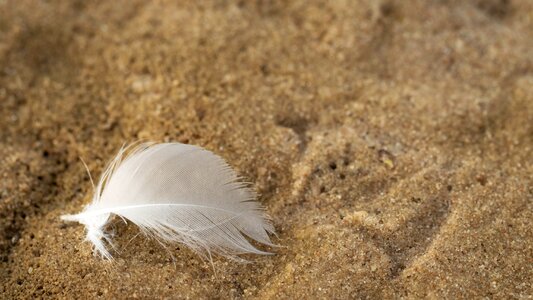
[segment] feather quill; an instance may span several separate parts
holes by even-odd
[[[86,240],[92,242],[95,252],[107,259],[113,259],[106,245],[113,246],[111,236],[104,230],[112,215],[116,215],[137,225],[142,232],[164,243],[183,243],[201,255],[209,256],[213,253],[239,260],[237,255],[246,253],[261,254],[270,254],[254,247],[248,239],[273,247],[268,234],[274,234],[274,229],[263,209],[256,200],[256,195],[237,175],[223,159],[209,151],[197,146],[175,143],[145,143],[135,146],[123,147],[108,165],[96,186],[92,201],[78,214],[60,216],[65,221],[76,221],[85,225],[87,232]]]

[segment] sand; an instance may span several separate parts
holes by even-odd
[[[531,299],[533,295],[533,6],[532,0],[436,1],[212,1],[8,1],[0,1],[0,291],[2,299],[151,299],[244,298],[249,299],[446,298],[450,299],[497,298]],[[212,265],[181,245],[166,248],[139,235],[135,226],[116,221],[110,226],[120,251],[112,264],[95,257],[80,225],[63,223],[58,216],[79,211],[92,199],[91,183],[78,157],[83,157],[96,178],[123,143],[140,139],[183,142],[202,146],[225,158],[239,173],[253,183],[277,230],[275,256],[245,256],[253,262],[241,265],[216,256]]]

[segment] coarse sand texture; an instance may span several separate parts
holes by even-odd
[[[0,0],[0,294],[2,299],[414,299],[532,299],[533,288],[533,0],[485,0],[191,1],[77,1]],[[80,212],[92,199],[92,187],[80,156],[97,179],[123,143],[140,140],[198,145],[225,159],[246,182],[251,182],[273,223],[277,236],[271,235],[272,242],[283,247],[262,249],[276,252],[272,256],[244,255],[252,263],[242,264],[215,255],[212,264],[181,244],[163,248],[157,241],[141,236],[137,227],[114,218],[107,227],[119,251],[113,251],[114,263],[95,257],[82,225],[63,222],[59,216]]]

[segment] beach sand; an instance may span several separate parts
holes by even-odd
[[[163,299],[245,298],[250,299],[445,298],[452,299],[495,298],[531,299],[533,295],[533,8],[532,0],[440,1],[207,1],[82,1],[4,1],[0,1],[0,290],[3,299]],[[240,264],[215,256],[212,265],[182,245],[163,246],[142,236],[134,225],[115,219],[109,228],[119,248],[112,263],[93,256],[82,225],[62,222],[59,215],[78,212],[92,199],[92,188],[80,156],[96,178],[123,143],[139,140],[174,141],[202,146],[221,156],[255,187],[279,234],[272,240],[280,246],[272,256],[244,256],[252,263]]]

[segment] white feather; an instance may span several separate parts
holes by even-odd
[[[105,244],[113,245],[110,236],[105,232],[105,228],[112,215],[117,215],[134,223],[146,234],[166,243],[183,243],[199,253],[210,256],[212,252],[231,258],[238,259],[236,255],[245,253],[268,254],[255,248],[246,238],[249,238],[263,244],[273,246],[267,234],[274,233],[274,229],[260,204],[255,201],[256,196],[254,192],[239,180],[238,176],[222,158],[200,147],[177,143],[169,143],[157,144],[145,143],[137,146],[125,157],[128,148],[123,147],[105,170],[96,188],[92,202],[79,214],[61,216],[63,220],[80,222],[87,227],[87,239],[93,243],[95,251],[108,259],[113,258]]]

